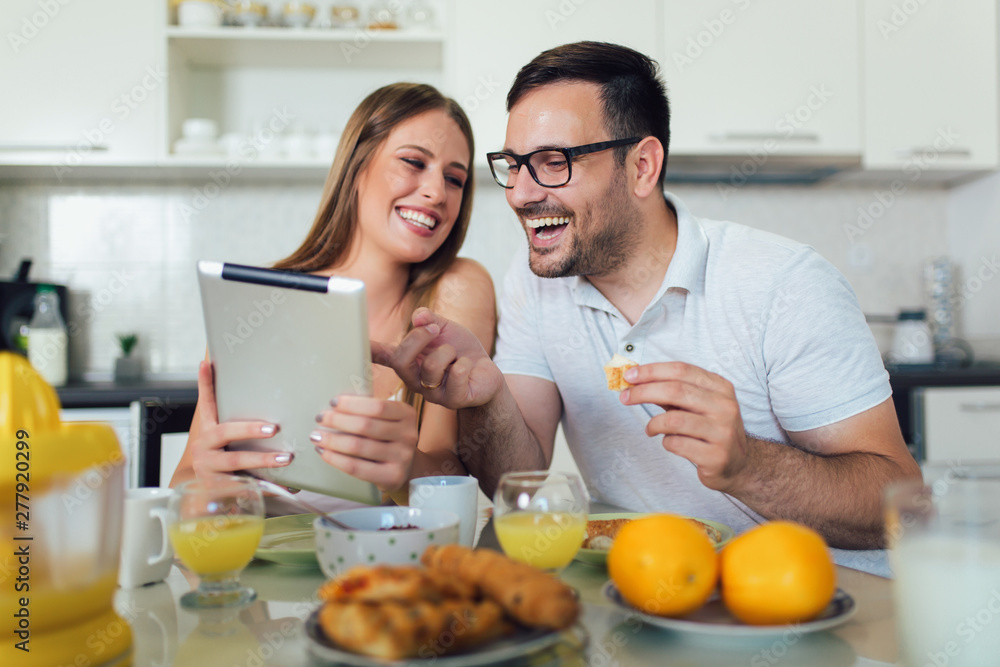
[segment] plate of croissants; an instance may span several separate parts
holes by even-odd
[[[356,566],[324,584],[316,593],[323,604],[305,621],[309,653],[316,662],[363,666],[416,665],[426,661],[441,667],[462,667],[491,664],[537,653],[580,655],[588,642],[586,634],[579,622],[580,604],[575,590],[555,577],[529,565],[513,561],[500,552],[451,544],[429,546],[421,558],[422,567],[405,565]]]

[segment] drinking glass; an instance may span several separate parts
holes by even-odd
[[[898,482],[886,490],[886,525],[890,564],[894,573],[894,599],[901,656],[906,665],[947,665],[954,666],[995,664],[1000,652],[1000,633],[992,622],[1000,613],[1000,461],[924,464],[924,479]]]
[[[511,558],[550,571],[559,571],[570,563],[580,548],[585,534],[589,502],[582,482],[576,474],[543,471],[505,473],[500,479],[494,498],[494,522],[496,535],[504,552]]]
[[[264,506],[261,488],[255,479],[221,475],[187,482],[177,487],[169,505],[169,535],[176,555],[187,568],[200,577],[199,588],[180,597],[182,606],[197,609],[246,604],[256,598],[256,592],[240,584],[239,575],[253,557],[263,533]]]

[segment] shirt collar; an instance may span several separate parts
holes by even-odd
[[[657,303],[670,288],[679,288],[691,293],[701,293],[704,288],[704,280],[708,251],[708,238],[698,218],[694,217],[679,198],[668,192],[664,192],[665,197],[676,212],[678,235],[675,250],[662,283],[650,305]],[[614,306],[584,276],[578,276],[572,279],[571,287],[576,305],[616,312]]]

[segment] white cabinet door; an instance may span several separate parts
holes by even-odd
[[[799,0],[770,0],[766,3],[742,0],[669,1],[664,12],[664,46],[661,62],[671,99],[673,135],[671,153],[679,155],[723,155],[759,151],[784,155],[858,155],[860,151],[858,0],[831,2],[803,2]]]
[[[451,4],[448,44],[445,65],[446,92],[461,103],[473,125],[477,149],[476,163],[485,165],[485,152],[502,149],[506,128],[506,95],[518,70],[542,51],[558,45],[584,40],[596,40],[624,44],[654,58],[657,54],[661,4],[655,0],[636,0],[626,3],[565,1],[561,2],[539,2],[535,0],[509,0],[505,2],[486,0],[457,0]]]
[[[923,169],[990,169],[998,166],[998,83],[997,12],[995,0],[963,0],[959,2],[899,2],[895,0],[865,0],[863,23],[864,41],[864,69],[865,167],[875,169],[903,169],[917,176]]]
[[[160,3],[130,0],[91,0],[87,2],[69,2],[65,0],[5,0],[0,7],[0,19],[6,44],[0,50],[0,85],[5,101],[0,107],[0,164],[52,164],[57,176],[80,165],[103,164],[152,163],[155,157],[157,118],[166,81],[157,29],[164,12]]]
[[[917,395],[919,403],[917,412],[922,418],[917,426],[921,434],[925,460],[932,462],[959,460],[1000,459],[1000,387],[948,387],[944,388],[923,388]]]

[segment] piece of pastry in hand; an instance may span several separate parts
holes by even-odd
[[[623,356],[616,353],[604,367],[607,379],[607,389],[620,392],[631,385],[624,378],[624,373],[630,368],[638,365],[637,363]]]

